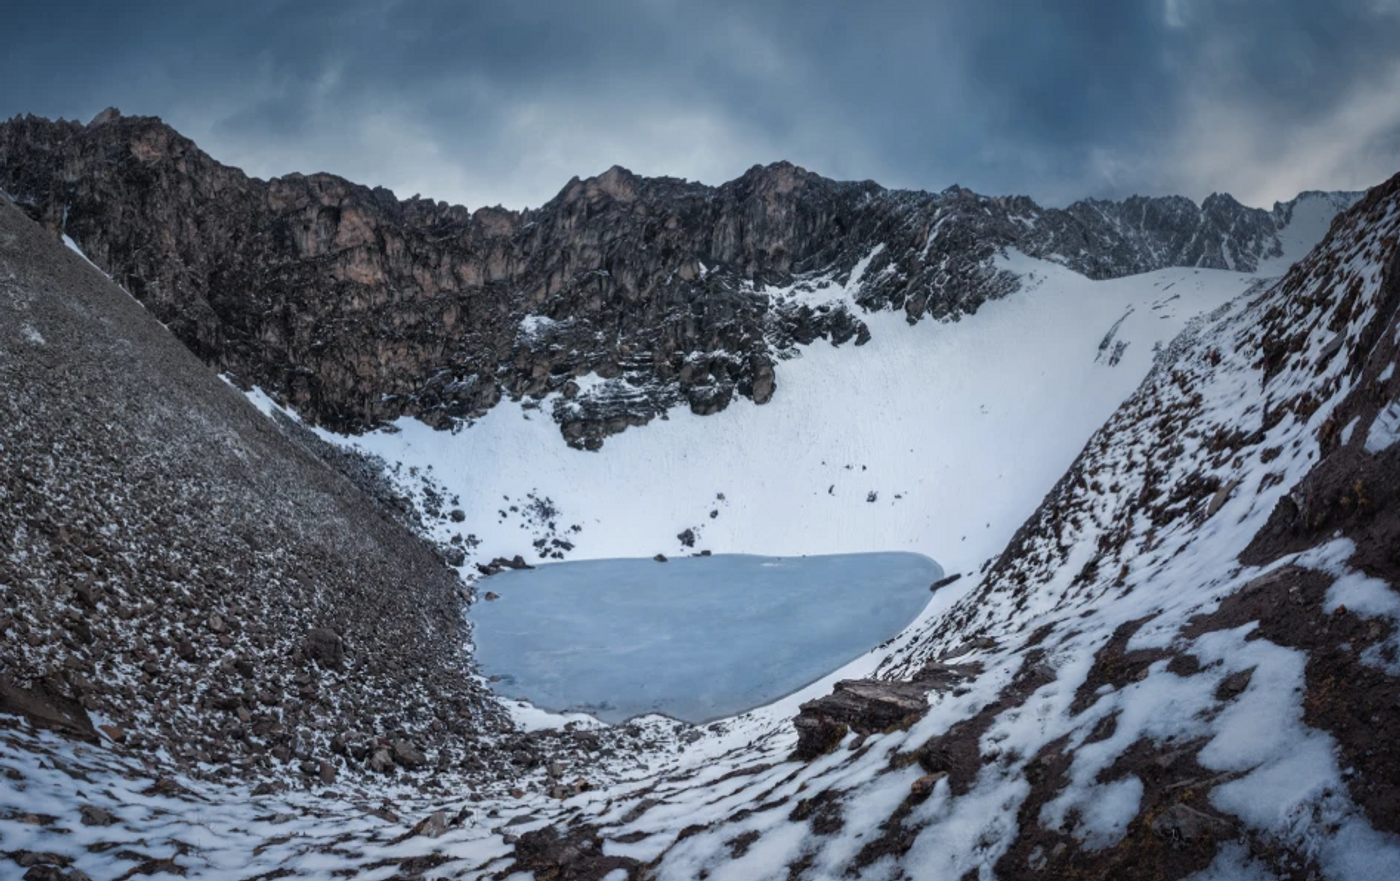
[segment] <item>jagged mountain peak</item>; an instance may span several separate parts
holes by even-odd
[[[110,106],[97,114],[87,123],[88,127],[95,127],[122,118],[122,114],[120,110],[114,106]]]
[[[1213,192],[1201,202],[1201,211],[1222,210],[1237,210],[1245,207],[1234,196],[1227,192]]]
[[[584,190],[591,196],[604,195],[620,201],[631,201],[636,198],[638,185],[643,181],[640,176],[619,165],[613,165],[600,175],[583,181]]]
[[[834,186],[838,183],[785,160],[781,160],[765,165],[755,164],[740,177],[721,186],[724,188],[747,188],[761,192],[788,193],[799,191],[811,186],[822,187]]]

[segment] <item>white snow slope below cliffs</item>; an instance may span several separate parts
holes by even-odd
[[[1022,289],[955,322],[923,321],[911,327],[898,312],[867,313],[854,304],[879,245],[842,283],[819,275],[786,289],[762,289],[771,297],[847,309],[867,323],[873,337],[866,345],[834,347],[820,340],[776,367],[777,391],[767,406],[739,398],[723,412],[701,417],[680,406],[649,424],[609,438],[597,453],[569,449],[549,416],[558,400],[503,402],[469,427],[443,433],[407,417],[390,429],[351,439],[321,431],[323,438],[378,455],[398,470],[399,486],[419,503],[439,540],[465,539],[464,575],[496,557],[591,559],[699,552],[781,555],[909,550],[932,556],[950,573],[970,572],[998,553],[1081,449],[1085,440],[1134,391],[1154,362],[1154,350],[1174,338],[1191,319],[1240,295],[1260,278],[1281,274],[1323,238],[1333,217],[1355,200],[1351,194],[1302,194],[1279,235],[1285,252],[1254,274],[1176,267],[1119,279],[1095,282],[1057,264],[1012,252],[998,262],[1022,278]],[[581,377],[581,394],[629,394],[626,381]],[[430,516],[439,503],[424,494],[425,485],[445,494],[442,514],[459,507],[466,520]],[[541,319],[532,316],[522,322],[522,334]],[[690,529],[693,547],[678,539]]]
[[[1255,282],[1254,276],[1210,270],[1174,269],[1098,283],[1053,264],[1013,254],[1005,264],[1024,278],[1024,289],[957,322],[907,324],[900,313],[861,314],[873,334],[867,345],[834,347],[819,341],[777,367],[777,393],[765,407],[741,400],[715,416],[696,416],[684,409],[609,439],[598,453],[569,449],[548,414],[552,406],[503,402],[472,426],[450,434],[404,418],[390,431],[354,438],[353,445],[402,466],[402,486],[412,493],[422,489],[408,469],[430,474],[466,514],[465,522],[440,521],[439,536],[474,535],[482,542],[467,562],[517,554],[536,560],[536,539],[558,536],[575,545],[565,556],[576,559],[683,553],[678,534],[693,529],[696,551],[789,555],[907,549],[932,556],[950,573],[972,570],[996,553],[1068,466],[1092,431],[1136,388],[1152,364],[1154,348],[1174,337],[1192,316],[1235,298]],[[860,282],[859,269],[846,286],[824,282],[814,291],[766,291],[774,296],[849,304]],[[542,516],[532,502],[546,499],[553,510]],[[604,380],[582,379],[585,394]]]

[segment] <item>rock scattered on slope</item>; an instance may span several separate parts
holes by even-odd
[[[7,466],[0,470],[0,534],[7,536],[0,560],[6,607],[0,618],[0,698],[6,710],[90,739],[98,736],[87,714],[99,711],[114,746],[150,755],[164,752],[191,772],[241,776],[284,773],[284,765],[323,760],[335,735],[392,726],[398,736],[463,759],[463,744],[507,726],[491,700],[467,675],[455,576],[412,534],[200,363],[141,306],[16,208],[0,199],[0,439]],[[365,767],[348,753],[335,761],[343,771]]]

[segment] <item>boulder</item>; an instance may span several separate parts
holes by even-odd
[[[342,637],[334,630],[324,627],[317,627],[309,631],[303,644],[303,650],[307,658],[329,668],[339,668],[344,658],[344,649]]]
[[[393,742],[393,754],[395,761],[407,768],[419,768],[427,764],[426,754],[408,742],[403,740]]]
[[[917,779],[911,784],[910,795],[913,800],[920,802],[926,800],[936,787],[937,783],[948,776],[947,771],[940,771],[935,773],[927,774]]]
[[[603,843],[594,826],[577,825],[562,832],[551,826],[521,834],[514,844],[515,863],[510,869],[514,873],[528,872],[539,878],[576,879],[601,879],[620,869],[630,878],[642,866],[635,860],[627,857],[606,855],[603,850]]]
[[[86,711],[78,700],[59,691],[55,683],[43,680],[34,683],[28,688],[22,687],[7,677],[0,677],[0,715],[15,715],[24,717],[35,726],[50,729],[71,737],[92,741],[98,740],[97,731]]]
[[[448,815],[443,810],[431,814],[415,825],[412,833],[430,838],[439,838],[448,831]]]
[[[387,774],[395,768],[395,763],[393,757],[388,749],[382,747],[374,751],[369,761],[370,768],[374,773]]]

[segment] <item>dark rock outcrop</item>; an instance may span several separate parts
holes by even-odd
[[[522,834],[514,847],[514,872],[532,872],[536,878],[547,878],[559,881],[598,881],[618,870],[625,872],[628,879],[640,878],[642,865],[632,858],[605,855],[596,827],[578,824],[562,832],[551,826]]]
[[[847,733],[871,734],[909,723],[925,714],[928,708],[927,695],[935,689],[947,689],[976,674],[978,668],[973,665],[948,665],[930,662],[913,680],[891,681],[876,679],[844,680],[835,684],[832,694],[803,703],[794,723],[799,739],[793,755],[798,759],[807,760],[823,755],[837,746]]]
[[[33,725],[58,731],[66,735],[94,741],[98,739],[97,732],[87,712],[79,701],[64,693],[49,679],[38,679],[26,688],[13,681],[7,676],[0,675],[0,715],[14,715],[28,719]]]

